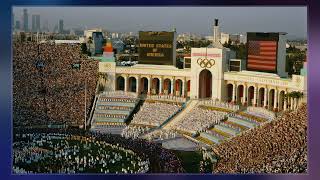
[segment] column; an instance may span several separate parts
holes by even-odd
[[[136,78],[136,93],[139,94],[140,92],[140,78],[138,75]]]
[[[128,78],[127,74],[124,78],[125,82],[124,81],[125,86],[124,90],[126,91],[124,92],[128,92]]]
[[[246,101],[247,97],[248,89],[247,91],[247,87],[246,83],[243,87],[243,98],[242,103],[244,106],[247,105],[247,99]]]
[[[255,106],[256,108],[257,104],[257,95],[258,91],[257,90],[257,86],[254,86],[254,96],[253,100],[254,98],[253,106]]]
[[[288,104],[288,100],[290,99],[286,98],[288,99],[284,99],[283,105],[283,109],[284,111],[287,110]],[[285,97],[287,93],[285,91],[284,95]]]
[[[173,92],[174,94],[174,87],[175,83],[174,78],[171,78],[171,90],[170,95],[174,96]]]
[[[293,110],[293,98],[291,96],[290,101],[290,109]]]
[[[161,76],[159,79],[159,95],[162,95],[163,93],[163,79]]]
[[[183,80],[182,83],[182,97],[185,97],[185,80]]]
[[[268,92],[268,88],[266,87],[264,91],[264,102],[263,106],[266,108],[269,108],[267,106]]]
[[[147,94],[150,95],[151,93],[151,85],[152,81],[151,83],[151,77],[148,77],[148,90]]]
[[[236,87],[237,89],[236,84],[233,84],[232,98],[232,103],[236,103],[235,99],[236,100],[235,98],[236,94],[235,96],[236,91]]]
[[[274,96],[274,101],[273,110],[277,112],[278,110],[277,106],[278,102],[278,91],[276,88],[274,92],[275,93]]]

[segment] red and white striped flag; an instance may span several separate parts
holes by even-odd
[[[248,57],[247,61],[248,67],[247,65],[248,70],[252,70],[271,71],[275,71],[276,69],[277,49],[277,42],[275,41],[249,41],[248,48]]]

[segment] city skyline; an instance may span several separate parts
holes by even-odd
[[[287,32],[289,36],[294,36],[298,38],[307,38],[307,7],[13,7],[13,11],[15,19],[15,23],[18,19],[22,25],[23,9],[28,9],[29,22],[32,15],[38,13],[41,17],[41,29],[46,22],[49,22],[49,29],[52,31],[58,24],[61,18],[64,22],[65,29],[78,28],[86,29],[95,28],[103,28],[112,32],[134,32],[152,30],[165,31],[169,31],[176,27],[178,33],[188,32],[203,35],[211,35],[214,18],[218,18],[222,32],[231,33],[260,32]],[[190,12],[198,12],[196,13],[188,13]]]

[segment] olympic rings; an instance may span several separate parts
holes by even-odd
[[[199,58],[198,58],[197,62],[200,66],[202,68],[210,68],[215,65],[215,60],[214,59],[210,59],[204,58],[205,59]]]

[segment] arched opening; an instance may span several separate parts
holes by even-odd
[[[268,108],[269,110],[273,110],[274,102],[275,90],[273,89],[269,91],[268,100]]]
[[[259,96],[258,101],[258,105],[259,107],[263,107],[264,99],[264,95],[265,89],[264,88],[260,88],[259,90],[259,94],[258,98]]]
[[[254,99],[254,87],[252,86],[251,85],[248,89],[248,98],[247,96],[248,100],[248,104],[249,106],[253,106],[255,104]]]
[[[125,81],[123,77],[122,76],[118,76],[120,77],[117,77],[117,82],[116,80],[117,83],[116,90],[120,90],[124,91],[125,85]]]
[[[199,98],[208,98],[212,97],[212,75],[210,71],[206,69],[205,69],[201,71],[199,75]]]
[[[141,84],[140,82],[141,86],[141,93],[143,94],[147,94],[148,90],[148,79],[146,77],[142,77],[144,78],[141,78]]]
[[[236,96],[237,100],[237,104],[241,104],[239,103],[244,102],[243,97],[244,90],[244,86],[243,85],[239,85],[237,89],[237,95]]]
[[[163,90],[164,88],[164,94],[168,95],[169,93],[170,95],[171,89],[171,80],[167,78],[167,79],[164,80],[164,85]]]
[[[134,77],[130,77],[129,80],[129,91],[132,92],[136,92],[136,86],[137,82],[136,84],[136,78]]]
[[[182,80],[178,79],[177,78],[175,85],[176,92],[175,90],[176,94],[174,95],[178,96],[181,96],[182,94]]]
[[[279,108],[279,112],[280,111],[284,110],[284,104],[285,98],[284,94],[285,96],[285,91],[281,91],[279,95],[279,106],[278,104]]]
[[[233,89],[233,84],[227,84],[227,102],[231,102],[232,101]]]
[[[160,81],[158,78],[153,78],[152,81],[152,85],[151,90],[152,88],[152,94],[158,94],[159,93],[159,89]]]

